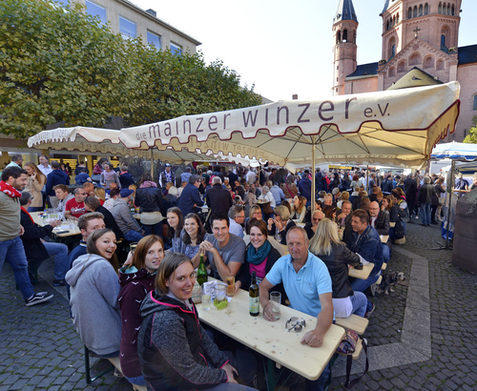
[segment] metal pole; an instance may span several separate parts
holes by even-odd
[[[450,189],[448,201],[448,205],[446,231],[446,239],[445,248],[448,249],[449,247],[449,228],[450,224],[451,206],[452,196],[453,194],[454,182],[455,160],[452,160],[451,167],[450,183],[448,187]]]
[[[311,198],[311,217],[313,217],[313,214],[315,210],[315,206],[316,194],[315,195],[316,189],[315,166],[315,144],[316,146],[315,136],[311,136],[312,142],[312,177]]]
[[[153,149],[150,150],[151,154],[151,166],[150,168],[151,180],[154,181],[154,164]]]

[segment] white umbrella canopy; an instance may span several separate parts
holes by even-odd
[[[448,159],[468,161],[472,161],[477,160],[477,144],[463,143],[453,141],[449,143],[444,143],[436,145],[432,151],[431,158],[436,159]]]
[[[121,129],[120,140],[129,148],[144,150],[151,148],[180,150],[184,148],[206,152],[240,155],[245,157],[265,160],[282,165],[289,163],[299,164],[330,163],[378,164],[411,167],[421,167],[429,158],[433,146],[450,132],[454,131],[459,111],[459,82],[452,82],[435,86],[412,88],[400,90],[337,96],[317,101],[281,101],[269,104],[241,109],[204,114],[190,115],[150,124]]]
[[[198,151],[194,151],[187,149],[182,149],[174,150],[170,148],[160,151],[156,149],[150,151],[127,148],[119,139],[120,130],[85,127],[58,128],[53,130],[45,130],[29,138],[27,143],[30,148],[61,150],[73,151],[85,153],[89,153],[108,154],[127,157],[141,157],[145,159],[153,159],[175,163],[187,162],[199,160],[213,160],[212,158],[203,154]]]

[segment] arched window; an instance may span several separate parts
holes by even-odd
[[[395,37],[391,37],[393,38],[390,38],[388,46],[388,59],[392,59],[395,56],[396,52],[396,42]]]
[[[405,71],[405,67],[406,65],[404,61],[400,61],[397,66],[397,72],[400,73],[401,73]]]
[[[448,3],[447,6],[447,15],[450,15],[451,13],[450,3]]]
[[[347,29],[344,29],[343,32],[343,37],[342,35],[343,41],[343,42],[347,42],[348,40],[348,33]]]
[[[396,19],[395,16],[393,16],[392,21],[392,26],[394,27],[396,23]]]
[[[455,16],[455,7],[456,6],[452,5],[451,10],[451,15],[454,16]]]
[[[424,65],[423,63],[424,68],[432,68],[434,65],[434,58],[431,56],[427,56],[424,60]]]
[[[473,101],[473,110],[477,110],[477,93],[475,96],[474,94]]]
[[[339,29],[336,36],[336,43],[340,43],[341,41],[341,32]]]
[[[429,7],[428,3],[425,3],[424,8],[424,14],[427,15],[429,14]]]
[[[440,2],[438,6],[438,13],[441,14],[442,14],[442,3]]]
[[[412,7],[409,7],[408,9],[407,18],[410,19],[412,18]]]
[[[418,10],[417,6],[414,6],[413,11],[413,17],[417,17],[418,15]]]
[[[355,30],[353,30],[353,43],[356,43],[357,31]]]
[[[389,69],[388,76],[390,77],[394,77],[395,75],[395,69],[396,68],[392,67]]]
[[[409,58],[409,65],[417,65],[421,64],[421,58],[420,54],[416,52],[417,53],[413,53]]]
[[[396,24],[399,24],[399,12],[396,17]]]
[[[443,70],[444,68],[444,61],[442,60],[438,60],[436,65],[436,69],[439,70]]]
[[[419,12],[419,16],[422,16],[423,14],[423,6],[422,3],[419,7],[419,11],[417,12]]]
[[[386,22],[386,30],[387,32],[390,28],[390,23],[389,18]]]
[[[441,37],[441,49],[447,48],[446,47],[446,38],[445,34],[442,34]]]

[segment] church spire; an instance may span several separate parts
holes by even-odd
[[[335,18],[334,19],[334,23],[341,21],[349,20],[353,21],[358,22],[357,18],[352,1],[353,0],[340,0],[338,6]]]

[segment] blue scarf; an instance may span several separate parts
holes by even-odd
[[[269,241],[267,239],[264,244],[260,247],[257,249],[250,244],[247,250],[247,262],[248,262],[254,265],[258,265],[262,263],[265,259],[269,253],[271,249],[271,245]]]

